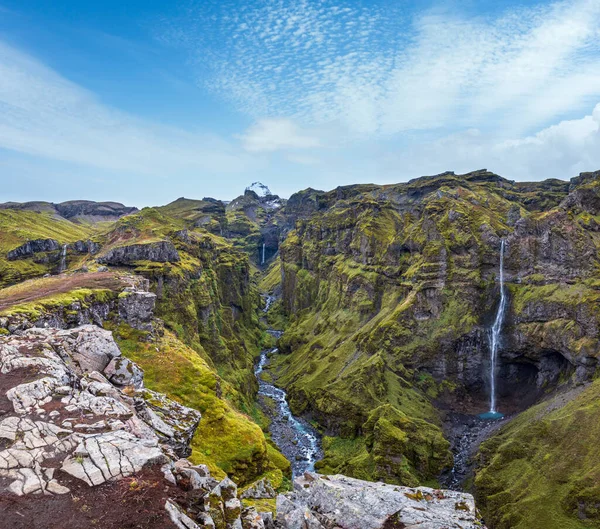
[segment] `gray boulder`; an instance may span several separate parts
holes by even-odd
[[[57,333],[59,337],[64,337],[69,344],[71,351],[71,358],[79,369],[80,373],[96,371],[103,372],[113,358],[121,356],[121,353],[110,332],[94,325],[84,325],[79,327]]]
[[[266,478],[264,478],[256,482],[249,487],[241,494],[241,498],[246,499],[269,499],[274,498],[278,495],[273,488],[270,481]]]
[[[104,370],[104,374],[112,384],[122,387],[127,386],[132,386],[139,389],[143,386],[143,370],[133,362],[124,357],[114,357],[106,367]]]

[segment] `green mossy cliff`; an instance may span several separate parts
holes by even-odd
[[[326,193],[310,190],[291,197],[281,215],[292,205],[296,223],[280,247],[282,305],[290,324],[279,344],[283,355],[276,360],[279,382],[287,388],[294,411],[311,415],[326,432],[322,469],[399,483],[434,480],[451,459],[441,432],[440,410],[457,409],[475,412],[485,411],[488,390],[486,377],[489,352],[486,335],[498,300],[497,278],[501,238],[507,241],[505,265],[510,298],[500,369],[500,394],[510,410],[541,397],[545,391],[567,381],[584,381],[594,378],[600,352],[596,338],[600,317],[598,309],[598,200],[590,198],[599,189],[599,173],[584,174],[570,182],[514,183],[484,170],[464,175],[445,174],[391,186],[351,186]],[[296,204],[309,203],[308,214],[298,215]]]

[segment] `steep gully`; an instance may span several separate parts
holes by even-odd
[[[454,467],[439,478],[441,483],[445,487],[456,490],[461,490],[472,469],[471,459],[480,444],[507,421],[499,421],[505,416],[497,410],[496,385],[496,362],[501,340],[501,334],[507,303],[504,281],[504,263],[505,241],[501,240],[500,252],[499,280],[500,298],[495,319],[489,334],[490,360],[489,372],[490,384],[490,410],[478,416],[459,413],[449,413],[446,422],[446,429],[454,456]],[[308,470],[314,470],[314,464],[322,456],[322,452],[319,434],[307,421],[292,414],[284,390],[264,380],[261,375],[269,363],[269,356],[277,353],[277,348],[262,351],[254,372],[259,385],[258,401],[263,411],[271,421],[269,429],[274,442],[291,463],[294,476],[298,476]],[[266,295],[264,313],[269,310],[273,298]],[[282,331],[268,329],[269,333],[277,339],[282,335]]]

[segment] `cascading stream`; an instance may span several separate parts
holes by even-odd
[[[259,385],[259,397],[266,397],[273,402],[273,406],[263,407],[271,419],[271,423],[269,429],[274,442],[291,463],[294,476],[302,475],[306,471],[314,471],[314,464],[320,457],[321,450],[319,436],[307,422],[293,415],[288,404],[286,392],[282,389],[261,379],[260,375],[268,363],[268,351],[263,351],[255,370]]]
[[[262,351],[254,372],[259,385],[258,400],[261,407],[270,420],[269,430],[272,439],[291,464],[294,477],[302,475],[305,471],[314,471],[314,464],[322,457],[321,440],[319,435],[313,427],[305,420],[292,414],[287,399],[287,395],[284,390],[265,380],[261,375],[269,363],[269,355],[277,353],[277,349]],[[273,301],[273,297],[267,296],[265,312],[269,309]],[[281,331],[268,330],[270,334],[276,338],[281,337]]]
[[[61,273],[65,271],[67,267],[66,264],[67,250],[68,246],[69,245],[65,244],[62,246],[60,260],[59,264],[58,273]]]

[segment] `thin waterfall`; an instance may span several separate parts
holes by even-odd
[[[61,273],[65,271],[67,266],[66,267],[67,248],[68,244],[64,244],[62,247],[60,260],[59,264],[58,273]]]
[[[266,246],[264,242],[263,241],[262,250],[262,260],[261,264],[265,264],[265,246]]]
[[[506,295],[504,283],[504,263],[505,241],[501,240],[500,257],[499,278],[500,288],[500,301],[495,319],[490,334],[490,378],[491,382],[490,405],[490,413],[497,414],[496,403],[496,362],[500,341],[506,306]]]

